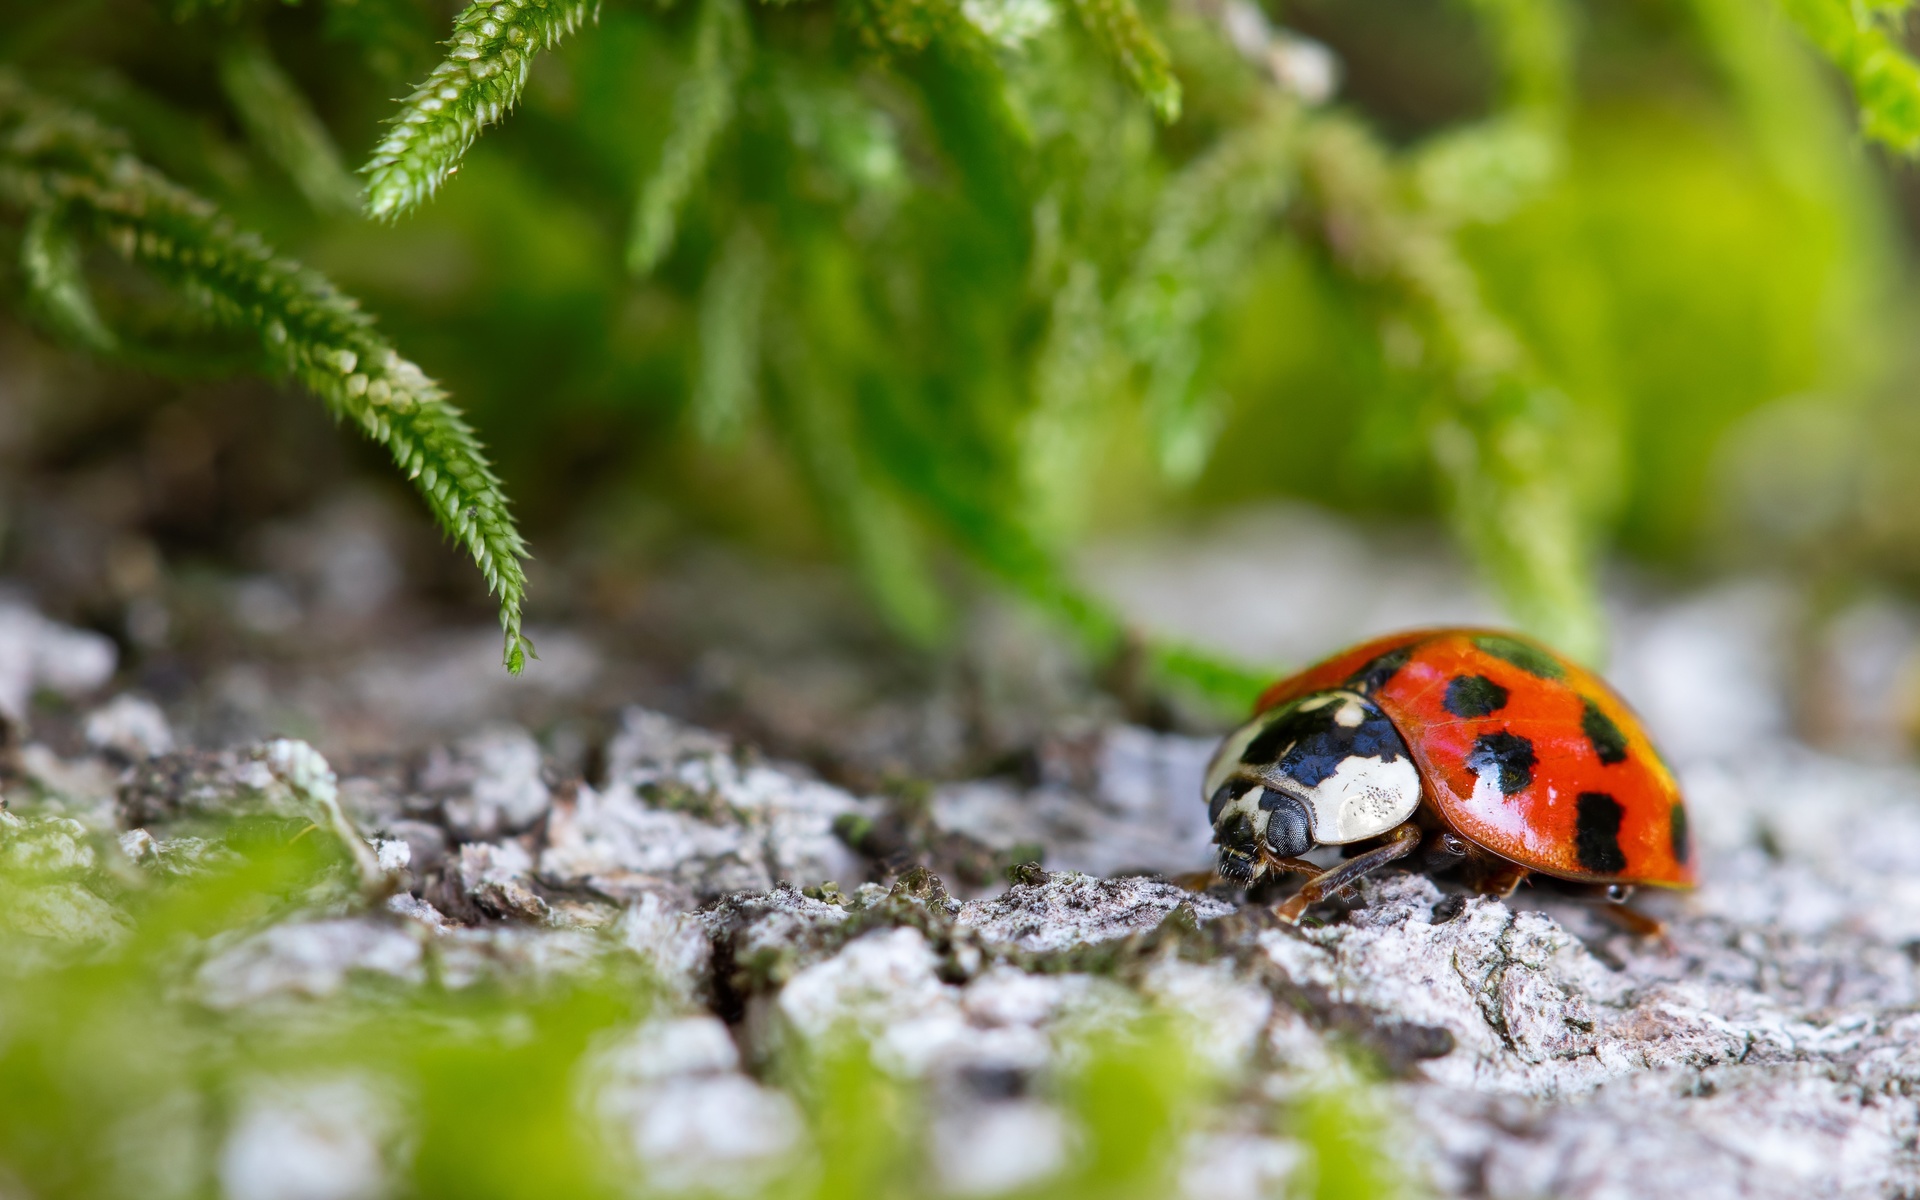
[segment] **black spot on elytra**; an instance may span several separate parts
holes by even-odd
[[[1561,664],[1546,651],[1513,638],[1500,635],[1482,635],[1472,639],[1479,649],[1541,679],[1554,680],[1564,679],[1565,671]]]
[[[1672,805],[1670,812],[1670,837],[1674,858],[1679,864],[1686,865],[1690,855],[1690,840],[1687,814],[1683,804],[1677,802]]]
[[[1577,796],[1574,847],[1577,860],[1583,868],[1596,874],[1609,875],[1620,874],[1626,867],[1626,858],[1619,844],[1619,834],[1625,811],[1613,796],[1599,792],[1584,792]]]
[[[1346,686],[1351,689],[1368,695],[1383,687],[1409,660],[1417,647],[1410,645],[1388,651],[1376,657],[1363,666],[1348,679]]]
[[[1602,764],[1615,765],[1627,759],[1627,738],[1623,731],[1592,700],[1583,697],[1584,709],[1581,724],[1582,729]]]
[[[1315,787],[1337,771],[1344,760],[1357,757],[1396,761],[1405,753],[1404,744],[1388,717],[1373,704],[1348,698],[1307,708],[1298,703],[1274,719],[1245,749],[1240,762],[1257,767],[1272,767],[1307,788]],[[1349,704],[1362,709],[1362,721],[1352,726],[1340,725],[1334,716]]]
[[[1484,717],[1503,708],[1511,695],[1508,690],[1484,676],[1474,675],[1460,675],[1449,681],[1443,701],[1445,709],[1455,717],[1468,718]]]
[[[1532,772],[1538,761],[1533,745],[1527,738],[1504,731],[1479,736],[1467,758],[1467,766],[1481,776],[1497,770],[1497,784],[1503,795],[1513,795],[1529,787],[1533,780]]]
[[[1287,857],[1293,857],[1306,853],[1314,845],[1311,833],[1311,817],[1303,802],[1297,798],[1267,787],[1263,790],[1258,806],[1270,813],[1266,830],[1266,841],[1274,853]]]
[[[1209,803],[1208,814],[1209,824],[1215,824],[1220,820],[1221,814],[1232,801],[1243,795],[1255,785],[1251,781],[1231,780],[1217,788]]]

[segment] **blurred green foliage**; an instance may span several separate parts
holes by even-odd
[[[25,87],[126,130],[136,152],[365,301],[389,336],[473,414],[532,527],[560,539],[643,502],[776,553],[843,552],[904,636],[936,642],[951,622],[955,571],[981,570],[1057,613],[1106,654],[1128,643],[1120,623],[1076,587],[1066,563],[1088,533],[1208,504],[1286,493],[1357,511],[1442,514],[1524,626],[1583,658],[1604,653],[1595,572],[1609,546],[1682,567],[1711,559],[1731,495],[1724,446],[1786,401],[1858,412],[1860,396],[1894,389],[1905,271],[1896,197],[1818,54],[1854,89],[1865,135],[1904,151],[1920,137],[1920,77],[1897,43],[1899,6],[1792,0],[1681,0],[1623,6],[1513,0],[1306,0],[1263,8],[1247,0],[688,0],[688,4],[381,0],[11,3],[0,54]],[[191,331],[89,293],[127,285],[95,249],[60,242],[66,212],[13,188],[15,291],[72,344],[180,370],[196,362]],[[1145,661],[1224,695],[1245,692],[1244,672],[1158,646]],[[358,160],[376,224],[344,211],[342,162]]]
[[[544,957],[531,949],[475,973],[472,958],[489,933],[471,929],[468,958],[421,930],[418,971],[359,970],[333,980],[283,968],[320,960],[285,951],[278,987],[236,1005],[204,968],[276,926],[365,913],[370,902],[346,842],[302,819],[261,815],[199,819],[138,866],[70,819],[0,812],[0,1176],[10,1194],[57,1200],[283,1194],[249,1176],[248,1153],[295,1159],[320,1152],[321,1194],[384,1194],[488,1200],[699,1195],[831,1200],[927,1195],[929,1100],[921,1084],[881,1069],[858,1028],[810,1041],[788,1028],[763,1073],[800,1102],[804,1129],[779,1159],[731,1177],[652,1187],[612,1093],[628,1069],[617,1053],[651,1017],[683,1015],[685,1002],[658,988],[647,964],[611,936],[493,927],[504,938],[574,940]],[[1174,1195],[1191,1135],[1257,1105],[1205,1070],[1179,1012],[1121,1005],[1070,1030],[1061,1068],[1037,1080],[1070,1128],[1063,1164],[1008,1196],[1109,1199]],[[1408,1185],[1382,1156],[1387,1129],[1368,1092],[1349,1079],[1282,1106],[1276,1132],[1296,1141],[1303,1160],[1295,1175],[1302,1197],[1406,1196]],[[248,1122],[292,1103],[291,1116],[263,1131]]]

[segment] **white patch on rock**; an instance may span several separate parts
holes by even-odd
[[[1646,1067],[1651,1046],[1642,1040],[1631,1061],[1611,1062],[1599,1054],[1594,1000],[1618,1001],[1625,984],[1555,922],[1537,913],[1512,913],[1500,902],[1472,898],[1454,918],[1435,925],[1432,912],[1441,895],[1428,879],[1414,875],[1392,875],[1367,884],[1368,905],[1346,924],[1313,930],[1275,930],[1260,937],[1264,950],[1297,983],[1324,989],[1336,1002],[1359,1004],[1405,1024],[1443,1028],[1454,1036],[1456,1050],[1425,1065],[1425,1077],[1454,1086],[1537,1095],[1584,1091],[1623,1071]],[[1722,1040],[1675,1034],[1699,1051],[1722,1053]]]
[[[554,805],[540,873],[557,883],[582,883],[622,900],[665,889],[707,897],[730,891],[766,889],[781,880],[807,886],[856,876],[864,864],[833,832],[834,821],[843,815],[877,815],[875,805],[785,768],[739,762],[726,741],[645,710],[625,712],[621,732],[608,744],[608,781],[602,790],[583,786]]]
[[[1055,1037],[1109,1024],[1119,1014],[1137,1015],[1140,1007],[1125,988],[1113,981],[1080,974],[1036,976],[1005,965],[987,969],[964,986],[945,983],[937,976],[938,961],[923,935],[911,926],[870,932],[792,975],[774,1003],[786,1030],[813,1041],[850,1036],[865,1040],[880,1068],[905,1077],[1028,1074],[1046,1069],[1061,1052]]]
[[[395,1121],[387,1097],[363,1080],[348,1078],[256,1085],[243,1101],[219,1154],[217,1173],[226,1200],[373,1200],[388,1194],[390,1186],[387,1151]]]
[[[86,881],[96,873],[99,858],[82,825],[70,819],[50,816],[17,816],[0,808],[0,876],[13,884],[0,908],[0,929],[51,942],[77,945],[113,942],[126,932],[127,922],[117,908],[88,888]]]
[[[1293,1143],[1251,1134],[1203,1133],[1190,1136],[1184,1148],[1179,1178],[1179,1193],[1188,1200],[1261,1200],[1290,1193],[1286,1186],[1301,1165],[1301,1150]]]
[[[962,905],[956,917],[957,924],[974,929],[991,942],[1006,942],[1028,951],[1045,952],[1152,931],[1184,903],[1200,921],[1232,913],[1232,906],[1205,893],[1191,893],[1163,880],[1144,877],[1097,879],[1073,872],[1050,873],[1043,883],[1016,885],[995,899],[970,901]]]
[[[532,888],[533,861],[527,849],[515,840],[496,843],[471,843],[461,846],[458,868],[459,882],[470,898],[488,910],[503,916],[515,916],[535,922],[545,922],[551,913],[547,902]]]
[[[631,1146],[649,1186],[663,1191],[744,1194],[756,1191],[782,1172],[805,1127],[791,1098],[737,1074],[672,1079],[651,1089],[645,1099],[633,1098],[627,1118]]]
[[[230,1010],[275,997],[327,997],[339,992],[356,973],[379,976],[415,984],[425,982],[421,944],[405,930],[373,919],[347,918],[282,924],[268,928],[203,962],[196,976],[200,998],[211,1008]]]
[[[525,830],[546,813],[552,796],[542,777],[541,749],[529,733],[516,726],[491,726],[462,739],[450,750],[439,746],[430,753],[417,781],[428,794],[442,795],[447,825],[456,836],[464,840],[486,840]]]
[[[725,1024],[710,1015],[653,1018],[637,1030],[605,1047],[598,1053],[596,1070],[605,1073],[610,1082],[650,1083],[681,1074],[730,1072],[740,1069],[739,1052]]]
[[[870,1039],[876,1061],[886,1069],[908,1076],[923,1075],[935,1062],[965,1050],[973,1036],[960,1005],[960,988],[941,982],[936,975],[937,960],[920,931],[905,927],[868,933],[848,944],[839,954],[799,971],[779,993],[778,1011],[799,1032],[813,1041],[854,1034]]]
[[[1071,1139],[1066,1119],[1053,1106],[1030,1100],[1017,1100],[969,1106],[936,1116],[929,1131],[929,1149],[933,1169],[942,1191],[956,1196],[987,1196],[1004,1194],[1042,1181],[1066,1165]]]
[[[694,914],[675,911],[658,895],[645,895],[623,912],[615,931],[622,943],[648,963],[663,984],[683,1000],[693,999],[707,974],[712,953],[712,944],[703,925]]]
[[[11,877],[41,878],[82,876],[94,870],[98,863],[98,857],[83,825],[71,819],[53,816],[20,817],[0,808],[0,867]]]
[[[42,794],[43,800],[64,814],[80,820],[90,828],[101,831],[113,830],[118,822],[116,794],[120,768],[94,756],[63,760],[44,744],[36,742],[25,745],[19,753],[19,764],[27,778]]]
[[[385,906],[388,911],[420,923],[436,934],[448,932],[452,926],[445,916],[431,904],[413,895],[402,893],[388,898]]]
[[[410,845],[404,840],[396,839],[376,838],[368,839],[368,843],[374,851],[376,863],[381,871],[388,875],[397,875],[406,870],[412,861],[412,853]]]
[[[575,929],[550,929],[505,925],[491,925],[480,928],[455,928],[432,944],[440,983],[449,989],[461,989],[488,981],[515,985],[588,972],[604,961],[606,942],[591,932]]]
[[[1275,1005],[1269,992],[1238,977],[1231,961],[1217,961],[1203,965],[1166,957],[1154,963],[1139,981],[1142,991],[1180,1019],[1193,1053],[1217,1075],[1230,1076],[1246,1069],[1262,1039]]]
[[[804,1124],[791,1099],[740,1074],[738,1053],[726,1026],[709,1015],[657,1019],[592,1053],[583,1068],[593,1106],[618,1145],[631,1155],[650,1189],[673,1193],[687,1192],[741,1194],[761,1189],[788,1165],[803,1140]]]
[[[117,663],[117,651],[112,641],[99,633],[71,628],[49,620],[17,600],[0,598],[0,718],[24,722],[33,694],[42,688],[73,699],[99,688],[111,678]]]
[[[146,699],[124,692],[104,706],[89,713],[82,728],[89,747],[114,753],[128,760],[137,760],[169,753],[174,749],[174,739],[170,725],[158,706]]]
[[[1102,731],[1092,747],[1092,779],[1075,781],[1067,771],[1049,771],[1039,786],[1026,789],[1000,779],[966,781],[944,785],[934,793],[932,808],[935,825],[1004,852],[1022,845],[1044,847],[1048,866],[1100,876],[1139,870],[1182,872],[1208,867],[1214,857],[1202,783],[1215,741],[1119,726]]]
[[[1036,975],[1008,965],[996,965],[970,981],[964,990],[962,1004],[970,1020],[984,1027],[1040,1026],[1053,1018],[1072,1001],[1088,977],[1065,975]]]

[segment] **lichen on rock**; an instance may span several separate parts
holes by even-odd
[[[975,1196],[1042,1187],[1078,1162],[1089,1135],[1072,1088],[1090,1057],[1159,1035],[1194,1082],[1164,1190],[1214,1200],[1285,1191],[1314,1161],[1293,1120],[1326,1088],[1363,1090],[1391,1132],[1379,1149],[1436,1194],[1500,1198],[1893,1196],[1920,1192],[1920,882],[1920,771],[1834,758],[1786,743],[1676,755],[1691,800],[1704,883],[1696,893],[1638,899],[1668,925],[1665,939],[1636,940],[1551,887],[1485,899],[1413,872],[1386,870],[1290,927],[1243,894],[1187,891],[1159,873],[1204,867],[1209,847],[1198,787],[1207,741],[1113,722],[1046,734],[1017,772],[861,793],[723,736],[639,707],[620,710],[596,752],[561,757],[539,725],[498,721],[409,753],[333,761],[288,738],[203,750],[160,710],[94,697],[67,737],[25,742],[9,757],[0,822],[0,979],[107,957],[141,933],[154,899],[218,887],[275,851],[311,855],[312,876],[274,883],[226,929],[170,934],[167,996],[213,1029],[319,1028],[333,1011],[400,1013],[410,1004],[500,1005],[499,1043],[530,1035],[556,995],[610,996],[608,1026],[570,1049],[568,1110],[640,1190],[750,1194],[816,1161],[803,1064],[820,1047],[850,1037],[882,1080],[915,1096],[929,1191]],[[394,1153],[415,1143],[404,1093],[307,1063],[301,1072],[234,1071],[197,1169],[236,1195],[371,1197],[404,1191]],[[334,1154],[338,1170],[295,1178],[302,1154]],[[281,1161],[262,1147],[278,1137],[299,1152]]]

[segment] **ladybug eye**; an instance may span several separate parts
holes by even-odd
[[[1614,884],[1608,886],[1605,891],[1606,899],[1612,903],[1623,903],[1630,899],[1635,890],[1633,886],[1622,884]]]
[[[1284,857],[1296,857],[1312,848],[1311,816],[1303,802],[1297,798],[1267,787],[1262,790],[1259,807],[1269,813],[1265,836],[1268,845],[1274,853]]]

